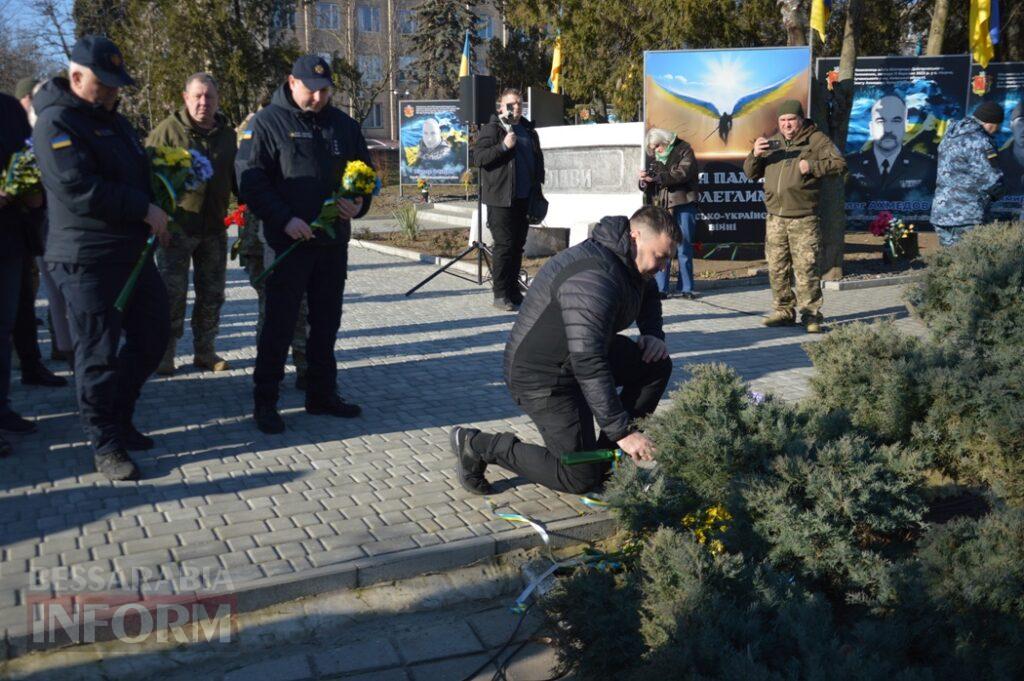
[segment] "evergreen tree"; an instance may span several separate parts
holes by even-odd
[[[490,41],[487,59],[488,72],[497,79],[498,90],[510,87],[519,89],[525,93],[527,87],[546,84],[550,74],[553,44],[553,40],[537,29],[510,30],[507,45],[503,45],[497,36]]]
[[[481,42],[476,33],[478,18],[473,9],[477,4],[477,0],[426,0],[415,8],[417,29],[413,41],[418,59],[414,68],[415,78],[419,85],[419,95],[428,98],[454,98],[458,96],[458,78],[466,31],[470,31],[470,70],[472,74],[475,61],[475,49]]]
[[[186,77],[198,71],[207,71],[217,79],[221,98],[220,108],[230,121],[239,122],[260,103],[283,78],[295,56],[295,47],[272,25],[281,5],[281,0],[236,0],[230,3],[217,0],[193,0],[186,2],[171,0],[75,0],[73,12],[78,22],[78,33],[102,33],[111,38],[122,50],[127,68],[137,82],[137,86],[123,91],[121,109],[142,131],[146,131],[168,114],[181,106],[181,93]]]

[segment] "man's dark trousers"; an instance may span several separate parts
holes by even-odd
[[[490,434],[481,433],[471,440],[472,449],[488,464],[497,464],[529,480],[554,490],[579,494],[599,488],[606,478],[610,465],[601,463],[566,466],[561,463],[560,455],[569,452],[616,448],[603,432],[595,438],[593,415],[578,385],[567,386],[546,397],[525,397],[517,394],[514,384],[511,388],[515,400],[537,426],[544,441],[545,447],[520,442],[512,433]],[[647,364],[642,358],[643,352],[635,342],[620,334],[612,339],[609,361],[616,384],[622,387],[620,398],[624,407],[631,417],[638,418],[653,413],[668,384],[672,369],[671,358]]]
[[[19,290],[21,283],[21,269],[23,265],[23,259],[20,254],[7,258],[0,253],[0,415],[6,415],[10,409],[9,402],[12,338],[19,301]],[[8,225],[0,225],[0,228],[8,228]]]
[[[504,207],[488,205],[488,225],[493,237],[492,283],[495,297],[519,303],[522,297],[517,280],[521,266],[524,248],[529,228],[527,216],[529,199],[513,199],[511,207]]]
[[[298,247],[274,269],[265,282],[265,319],[258,342],[254,378],[254,398],[257,404],[276,404],[289,348],[292,341],[303,294],[307,294],[309,332],[307,343],[307,402],[316,402],[336,394],[337,368],[334,347],[340,325],[347,266],[347,244],[306,244]]]
[[[34,256],[26,255],[23,259],[21,274],[21,281],[18,299],[18,307],[13,336],[13,344],[18,355],[22,373],[31,372],[43,362],[38,342],[38,328],[35,310],[36,288],[33,276]]]
[[[123,447],[120,440],[122,427],[131,422],[135,405],[144,384],[158,366],[169,340],[169,309],[166,289],[151,257],[143,268],[124,313],[116,311],[114,304],[135,263],[87,264],[46,263],[66,301],[74,351],[78,401],[83,427],[97,454],[104,454]],[[126,338],[121,346],[122,330]]]

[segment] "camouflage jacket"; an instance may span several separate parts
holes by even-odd
[[[992,137],[988,135],[976,119],[969,117],[952,123],[947,130],[938,148],[938,162],[936,190],[931,209],[931,223],[943,226],[977,225],[984,222],[993,199],[1002,193],[1003,175],[996,165],[997,151]]]

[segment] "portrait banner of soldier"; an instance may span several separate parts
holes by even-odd
[[[863,57],[857,59],[854,76],[854,95],[844,153],[847,161],[846,210],[850,226],[863,227],[881,212],[888,211],[902,219],[920,224],[928,221],[934,194],[938,146],[948,124],[964,116],[970,63],[967,54],[929,57]],[[838,69],[838,58],[817,59],[816,72],[821,82],[829,82],[828,73]]]
[[[459,120],[459,100],[399,101],[400,123],[400,175],[402,184],[415,184],[421,178],[432,184],[460,184],[468,166],[468,130],[464,121]]]
[[[994,136],[998,151],[996,162],[1003,173],[1005,194],[992,204],[992,217],[996,219],[1020,219],[1024,197],[1024,62],[992,62],[985,68],[972,63],[968,110],[971,114],[983,101],[994,101],[1002,107],[1004,114],[1003,124]]]
[[[693,147],[700,171],[700,200],[696,241],[707,243],[764,243],[766,216],[762,186],[742,173],[743,162],[758,137],[777,133],[777,107],[783,100],[794,99],[807,105],[810,79],[810,51],[808,47],[645,51],[644,68],[644,131],[659,128],[671,131]]]

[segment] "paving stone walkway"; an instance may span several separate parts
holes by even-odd
[[[408,299],[402,294],[433,268],[353,247],[341,333],[337,345],[342,393],[365,408],[362,419],[344,420],[306,415],[292,373],[287,373],[280,406],[289,430],[275,437],[258,433],[250,419],[256,300],[243,271],[232,262],[218,348],[233,364],[233,371],[215,375],[192,370],[190,333],[178,343],[178,374],[148,382],[137,409],[136,425],[157,439],[156,449],[133,455],[144,475],[142,481],[111,484],[93,471],[92,454],[84,443],[71,390],[22,387],[14,374],[13,407],[38,423],[39,433],[12,439],[16,454],[0,463],[0,628],[12,639],[25,629],[29,577],[40,569],[79,566],[113,584],[133,567],[151,571],[153,591],[175,588],[167,581],[185,566],[225,571],[236,589],[273,585],[279,594],[263,593],[268,602],[286,595],[286,586],[306,577],[327,588],[407,576],[422,555],[424,570],[466,563],[502,551],[502,537],[517,536],[518,547],[534,543],[529,531],[515,533],[479,499],[463,492],[454,479],[447,438],[450,426],[470,423],[489,430],[512,430],[525,439],[538,440],[536,432],[510,399],[501,379],[501,356],[513,317],[492,309],[488,290],[444,275]],[[711,291],[696,301],[670,300],[665,303],[666,330],[679,381],[687,364],[719,360],[735,367],[754,387],[797,400],[806,395],[810,363],[800,345],[809,338],[798,329],[764,329],[759,320],[770,299],[766,288]],[[564,528],[593,520],[594,514],[573,497],[550,492],[495,470],[489,475],[500,484],[493,503]],[[897,286],[827,294],[824,311],[832,324],[894,315],[911,331]],[[386,568],[394,556],[412,557],[401,575]],[[328,580],[343,566],[355,566],[350,582]]]

